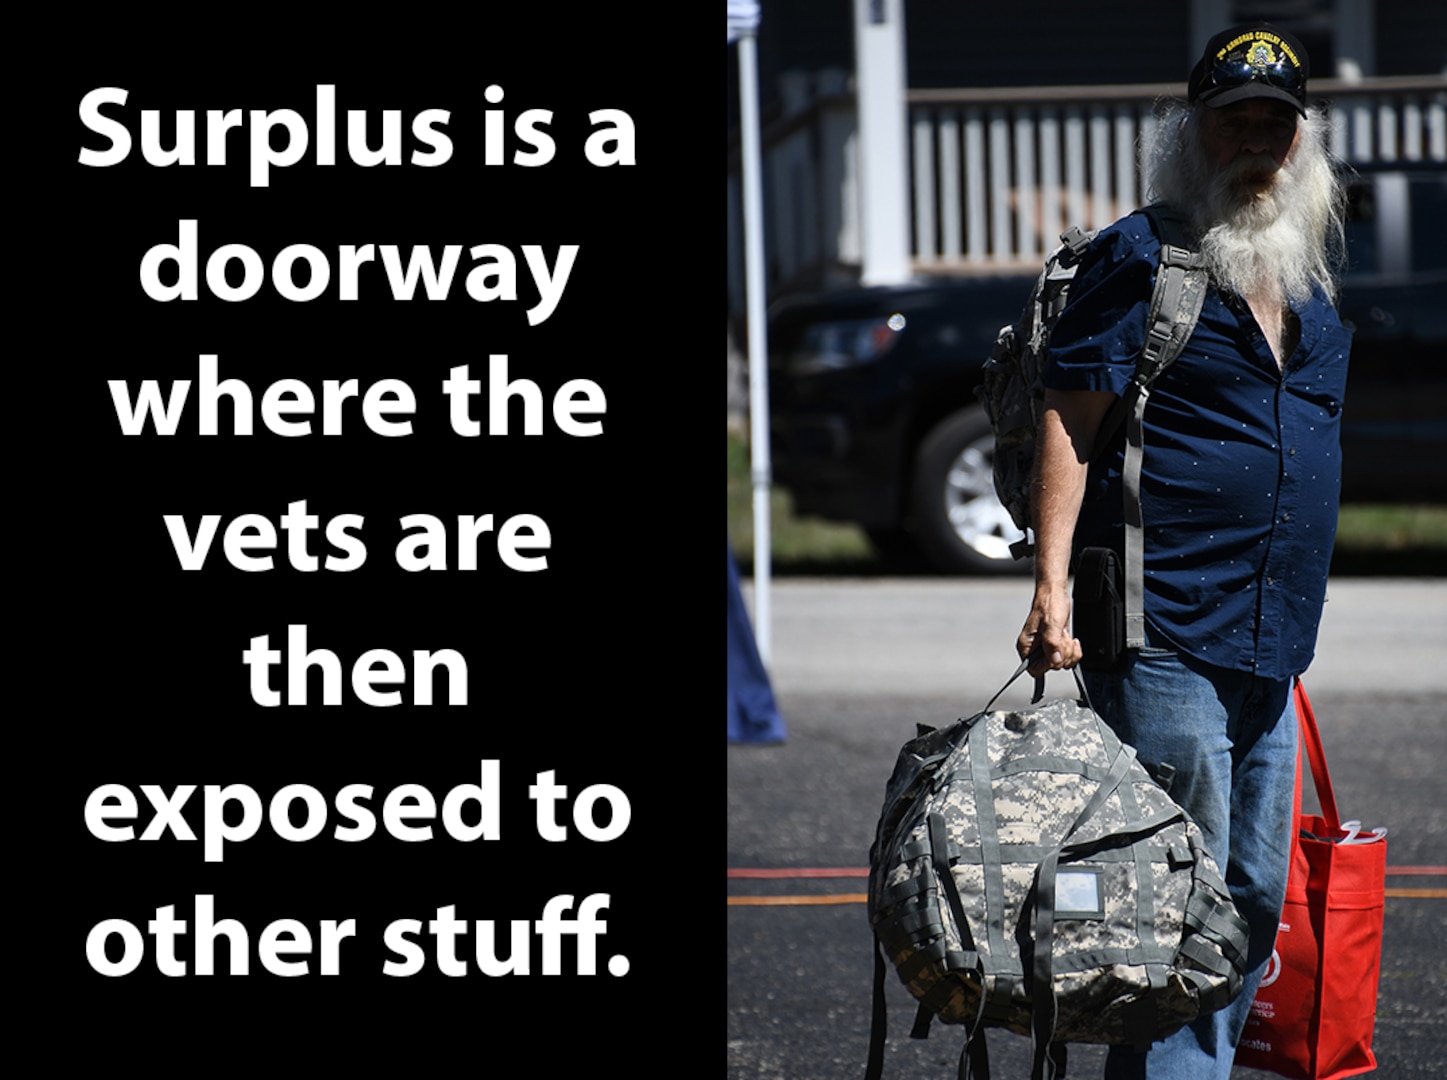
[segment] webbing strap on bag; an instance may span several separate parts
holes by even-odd
[[[1030,995],[1032,1002],[1032,1038],[1034,1045],[1031,1080],[1053,1080],[1062,1074],[1061,1063],[1055,1054],[1059,1044],[1053,1042],[1056,1014],[1053,972],[1053,950],[1056,873],[1064,844],[1064,840],[1041,861],[1037,871],[1035,884],[1036,906]],[[1073,823],[1061,836],[1067,838],[1089,819],[1122,784],[1135,758],[1135,750],[1122,743],[1107,774],[1091,797],[1078,813]]]

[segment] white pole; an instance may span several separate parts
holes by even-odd
[[[771,655],[771,615],[770,596],[771,544],[770,495],[771,480],[770,439],[767,375],[767,348],[762,220],[763,215],[757,92],[756,37],[750,30],[738,39],[742,145],[743,212],[745,236],[745,273],[747,324],[747,356],[750,386],[750,433],[753,491],[754,543],[754,624],[756,641],[762,661],[768,666]]]
[[[911,278],[907,113],[903,0],[854,0],[857,111],[859,127],[859,165],[862,229],[862,285],[902,284]]]

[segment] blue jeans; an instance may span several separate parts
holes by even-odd
[[[1170,648],[1159,648],[1158,634],[1152,645],[1131,656],[1117,673],[1082,673],[1093,707],[1148,766],[1165,762],[1176,769],[1170,793],[1199,825],[1250,931],[1247,974],[1241,994],[1225,1009],[1207,1015],[1141,1054],[1126,1046],[1111,1047],[1104,1072],[1108,1080],[1229,1080],[1234,1052],[1274,943],[1287,883],[1294,812],[1297,727],[1290,683],[1209,666]]]

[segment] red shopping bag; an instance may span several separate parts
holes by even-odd
[[[1376,1061],[1371,1048],[1380,968],[1386,857],[1385,828],[1363,835],[1357,822],[1341,823],[1316,721],[1304,688],[1297,679],[1294,690],[1301,733],[1322,813],[1315,815],[1301,813],[1301,769],[1299,753],[1296,787],[1298,834],[1294,841],[1287,893],[1272,959],[1258,991],[1235,1057],[1235,1064],[1271,1071],[1294,1080],[1334,1080],[1375,1069]]]

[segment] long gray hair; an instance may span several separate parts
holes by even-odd
[[[1177,204],[1192,213],[1210,273],[1217,284],[1245,296],[1264,289],[1296,301],[1306,300],[1317,285],[1334,300],[1345,261],[1345,190],[1326,145],[1327,119],[1314,107],[1299,124],[1300,138],[1269,193],[1247,201],[1232,192],[1233,167],[1218,169],[1207,159],[1200,136],[1200,109],[1169,104],[1144,152],[1149,197]],[[1248,170],[1251,162],[1238,159],[1236,166]]]

